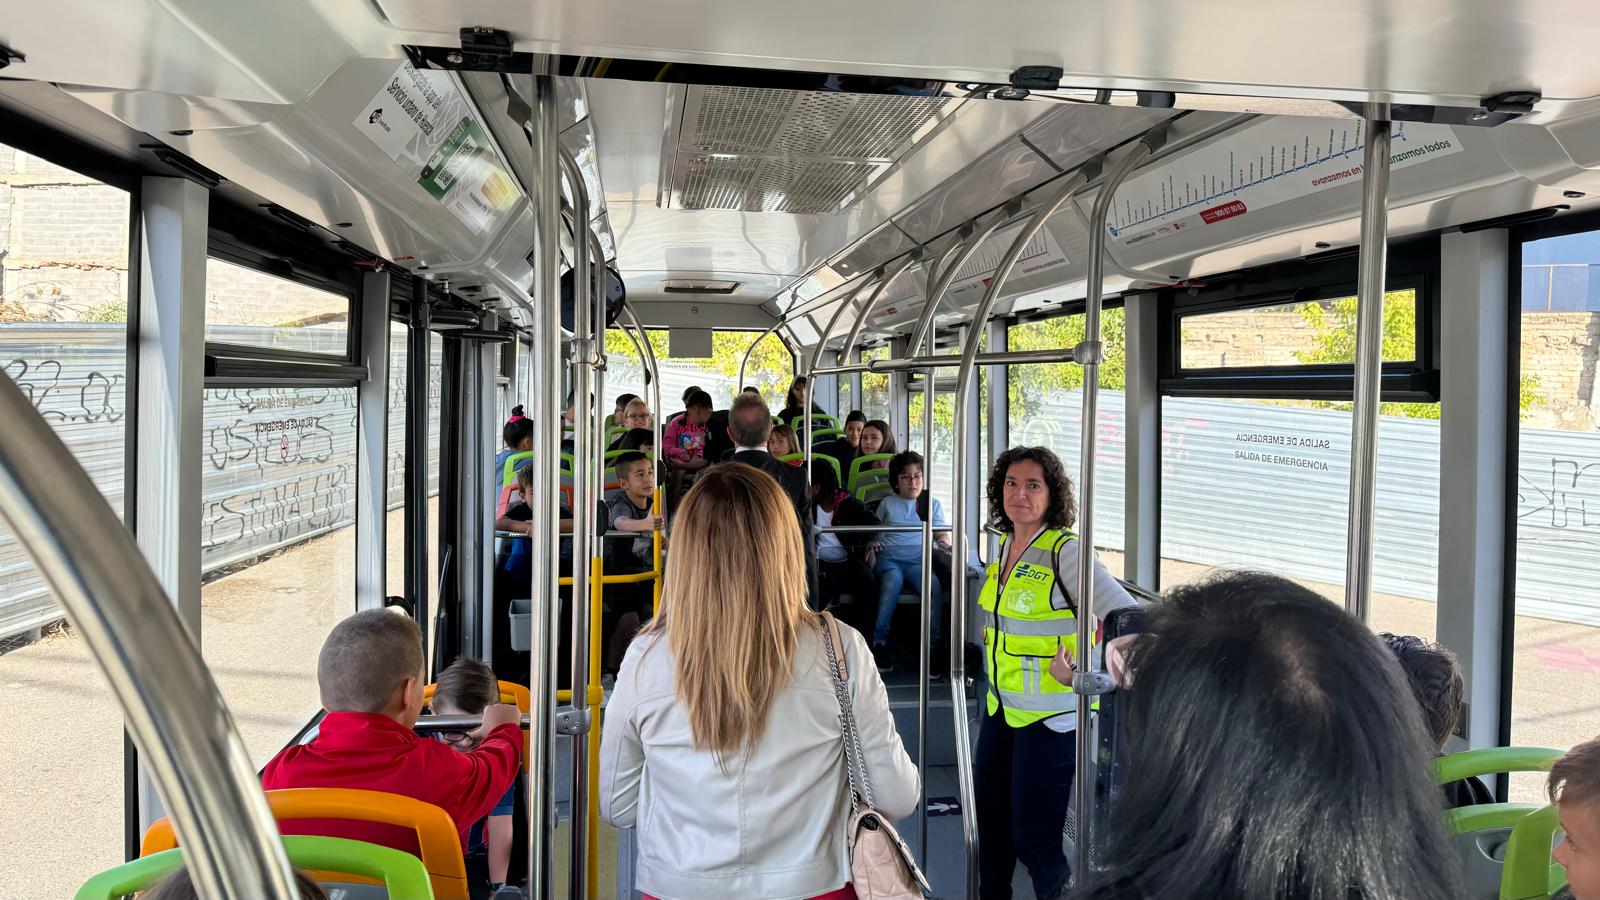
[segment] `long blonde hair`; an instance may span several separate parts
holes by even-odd
[[[671,563],[665,574],[662,612],[646,631],[664,634],[675,663],[675,691],[686,707],[696,748],[721,754],[753,750],[761,738],[773,698],[790,682],[800,629],[814,626],[815,615],[806,605],[806,570],[798,522],[790,500],[770,475],[742,463],[725,463],[704,470],[682,504],[674,524]]]

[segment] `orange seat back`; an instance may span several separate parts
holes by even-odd
[[[459,833],[451,816],[438,806],[406,796],[376,791],[340,788],[297,788],[265,791],[269,806],[276,820],[315,819],[340,819],[392,825],[413,830],[420,848],[419,856],[430,877],[437,900],[470,900]],[[151,825],[145,834],[141,847],[141,857],[176,848],[178,843],[169,819],[162,818]],[[320,880],[371,883],[378,882],[330,873],[312,873]]]

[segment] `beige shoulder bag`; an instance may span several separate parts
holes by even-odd
[[[888,820],[873,808],[872,795],[853,712],[848,685],[848,672],[838,626],[830,613],[822,614],[827,634],[825,643],[834,689],[839,703],[844,754],[851,795],[851,814],[846,831],[852,886],[860,900],[921,900],[931,889],[907,847]]]

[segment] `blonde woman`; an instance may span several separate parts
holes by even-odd
[[[820,617],[807,608],[804,550],[792,504],[774,479],[749,465],[729,463],[706,469],[684,501],[675,524],[673,557],[665,577],[662,613],[639,635],[626,654],[606,716],[601,755],[600,815],[615,827],[638,827],[637,887],[656,900],[787,900],[852,898],[844,832],[850,808],[837,703],[832,686]],[[858,632],[840,624],[852,702],[876,807],[889,818],[908,816],[920,801],[919,775],[902,745],[869,649]]]

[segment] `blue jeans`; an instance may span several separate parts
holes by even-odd
[[[872,645],[887,644],[894,613],[903,588],[908,588],[914,594],[921,594],[921,559],[909,561],[890,558],[880,554],[877,558],[874,570],[879,582],[877,616],[871,641]],[[942,611],[949,601],[949,590],[946,578],[935,563],[931,632],[932,641],[936,646],[941,639]]]

